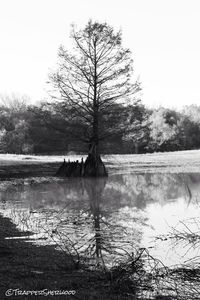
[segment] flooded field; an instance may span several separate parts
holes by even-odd
[[[183,236],[178,240],[177,234],[199,234],[200,228],[200,174],[196,173],[174,174],[137,174],[131,173],[129,174],[113,174],[103,179],[84,179],[76,178],[66,179],[42,178],[16,179],[12,181],[1,181],[0,186],[0,211],[2,215],[10,218],[20,230],[33,232],[26,241],[31,241],[37,244],[56,244],[58,250],[65,251],[73,256],[75,260],[81,260],[91,265],[111,267],[122,261],[138,249],[146,248],[153,257],[160,260],[166,266],[171,266],[183,264],[187,262],[194,262],[199,255],[200,248],[190,242]]]

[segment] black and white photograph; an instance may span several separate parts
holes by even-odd
[[[38,300],[42,299],[63,300],[200,300],[200,0],[0,0],[0,300]]]

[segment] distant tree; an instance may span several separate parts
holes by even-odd
[[[64,47],[60,47],[59,52],[59,67],[58,71],[50,76],[55,88],[59,93],[55,97],[66,103],[71,112],[70,119],[83,124],[83,130],[81,130],[79,137],[83,142],[87,143],[94,156],[99,155],[99,146],[103,140],[114,134],[118,133],[120,129],[117,123],[113,126],[107,122],[108,126],[104,127],[104,122],[112,112],[114,105],[118,103],[127,104],[128,99],[140,89],[139,82],[131,83],[132,64],[131,51],[122,47],[121,32],[115,33],[112,27],[105,23],[101,23],[89,21],[83,30],[77,31],[73,26],[71,37],[74,43],[74,47],[71,53],[64,49]]]
[[[149,113],[145,107],[145,106],[138,102],[128,108],[127,113],[125,132],[123,135],[123,140],[128,143],[131,147],[131,152],[138,154],[139,153],[139,149],[142,145],[143,149],[147,145],[149,137]]]
[[[9,95],[0,95],[0,128],[1,132],[0,139],[0,151],[4,153],[6,152],[11,153],[23,153],[32,152],[32,143],[28,136],[28,122],[27,105],[29,100],[28,97],[15,94]]]
[[[33,146],[28,136],[28,122],[25,120],[19,120],[17,124],[15,126],[14,130],[4,132],[4,134],[1,138],[1,145],[3,148],[3,152],[21,154],[33,153]]]
[[[1,94],[0,97],[0,106],[3,107],[8,110],[16,113],[16,112],[20,113],[19,112],[23,113],[22,112],[26,111],[26,110],[28,103],[29,105],[30,99],[29,97],[25,95],[20,95],[16,94],[12,93],[14,94],[6,95]]]
[[[199,124],[200,126],[200,106],[192,104],[192,105],[185,106],[182,111],[181,113],[182,115],[187,117],[190,121],[196,124]]]
[[[164,151],[177,150],[179,146],[178,145],[178,139],[177,137],[179,132],[178,123],[179,116],[178,115],[175,111],[167,109],[161,107],[158,109],[153,111],[149,118],[150,127],[149,125],[150,133],[150,139],[149,143],[148,148],[153,151]]]
[[[182,115],[181,116],[179,123],[178,122],[179,130],[178,139],[181,149],[189,150],[190,149],[199,149],[200,147],[200,124],[197,118],[198,117],[197,113],[196,116],[191,115],[191,118],[190,116]],[[195,120],[195,118],[197,122],[191,120]]]
[[[67,122],[67,116],[71,114],[65,111],[65,118],[63,112],[64,108],[60,105],[49,104],[47,103],[42,103],[38,106],[33,106],[29,107],[29,135],[34,145],[34,153],[63,153],[67,151],[74,150],[73,145],[73,139],[71,135],[72,124]],[[74,131],[78,127],[74,125]],[[76,147],[77,152],[80,150]]]

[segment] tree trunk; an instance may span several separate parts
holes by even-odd
[[[102,161],[100,156],[98,152],[98,146],[94,143],[92,144],[91,144],[87,159],[86,160],[84,166],[84,176],[87,177],[97,177],[108,176],[104,163]]]
[[[134,147],[135,145],[135,154],[138,154],[139,152],[139,143],[137,142],[136,141]]]
[[[94,144],[91,145],[87,158],[84,164],[83,159],[82,159],[81,163],[77,161],[75,162],[69,162],[71,161],[66,162],[65,160],[58,170],[56,174],[57,176],[68,177],[107,177],[108,175],[107,171],[104,164],[101,159],[100,155],[98,153],[98,147]]]

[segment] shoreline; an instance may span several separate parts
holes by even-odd
[[[70,262],[70,258],[67,254],[55,249],[55,246],[37,246],[28,241],[28,237],[30,233],[24,232],[20,232],[16,227],[9,219],[4,217],[0,213],[0,295],[0,299],[14,299],[5,295],[6,291],[10,289],[14,290],[18,289],[22,291],[40,291],[44,290],[53,291],[76,291],[75,295],[63,295],[44,297],[46,299],[50,299],[49,298],[58,300],[63,299],[78,299],[82,300],[95,299],[109,299],[113,300],[130,299],[121,295],[111,292],[111,288],[108,283],[108,278],[100,271],[91,271],[86,266],[82,266],[78,269]],[[43,299],[43,296],[16,296],[16,299]],[[17,238],[17,237],[28,236],[24,239]],[[6,239],[6,237],[14,237],[14,239]]]
[[[60,166],[60,162],[51,162],[47,163],[41,162],[25,164],[24,165],[23,162],[17,164],[1,165],[0,163],[0,180],[5,180],[15,178],[21,178],[36,177],[55,176],[56,172]]]

